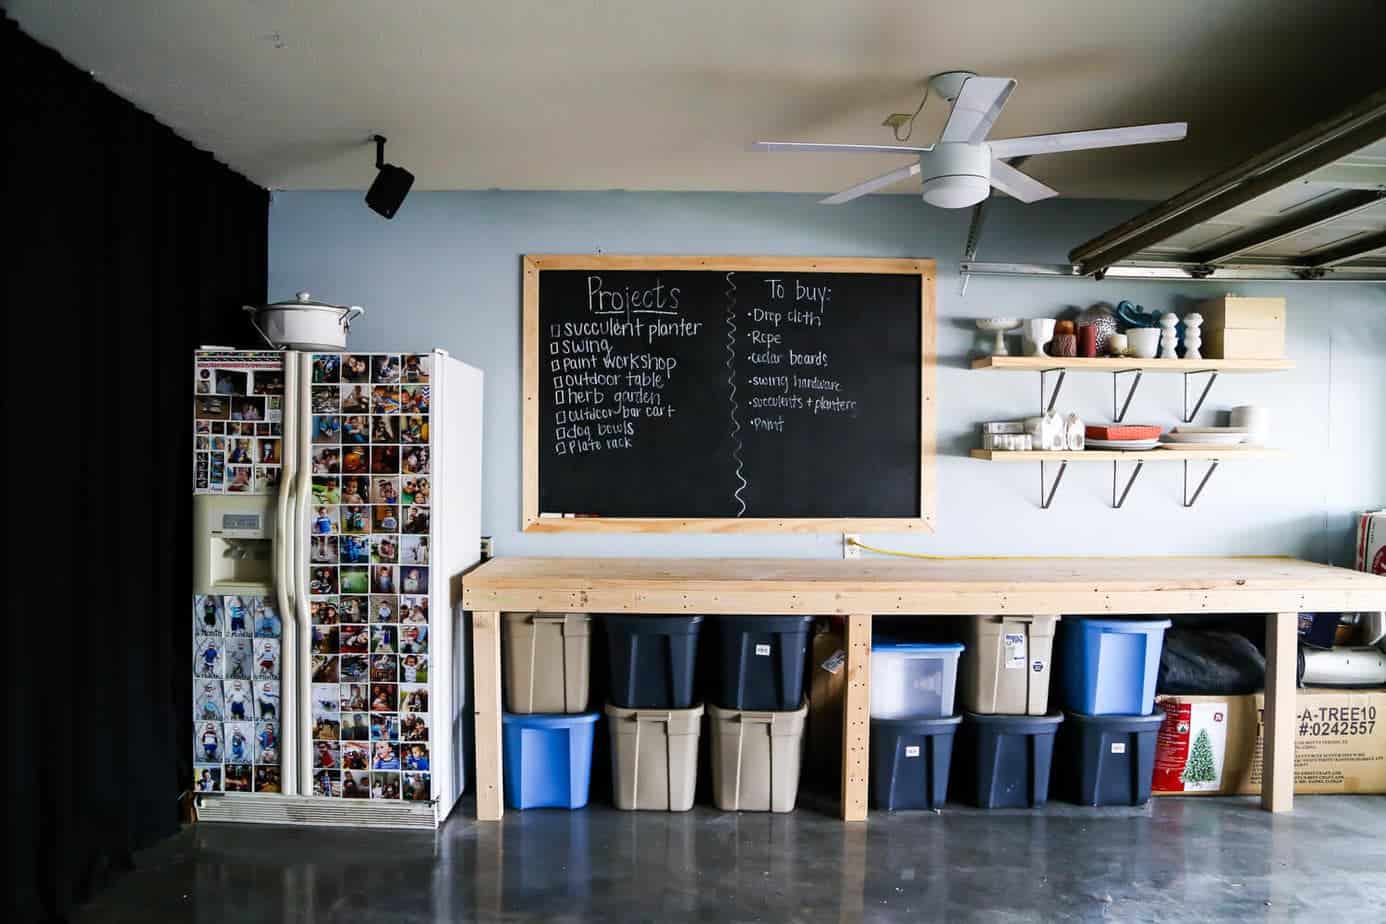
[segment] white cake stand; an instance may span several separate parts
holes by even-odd
[[[1021,320],[1014,318],[988,318],[976,320],[976,325],[980,330],[994,332],[996,337],[993,352],[994,356],[1005,356],[1009,355],[1005,342],[1005,333],[1021,327]]]

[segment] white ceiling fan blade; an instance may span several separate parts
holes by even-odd
[[[983,141],[999,115],[1016,83],[1014,79],[991,77],[969,77],[962,85],[940,138],[942,142],[978,143]]]
[[[920,164],[917,162],[906,167],[895,170],[863,182],[843,191],[821,200],[818,204],[827,204],[832,205],[841,204],[895,184],[910,177],[917,176],[920,172]]]
[[[994,157],[1009,157],[1172,141],[1184,139],[1187,132],[1187,123],[1175,122],[1073,132],[1056,133],[996,140],[989,141]]]
[[[753,143],[752,147],[759,150],[776,151],[827,152],[880,153],[917,155],[930,151],[931,147],[917,147],[876,145],[758,141]]]
[[[994,187],[1020,201],[1028,203],[1056,196],[1058,192],[1026,174],[999,160],[993,160],[990,165],[991,169],[990,183]]]

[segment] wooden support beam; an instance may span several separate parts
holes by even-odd
[[[869,774],[870,696],[870,669],[872,618],[870,614],[852,614],[847,616],[845,637],[847,678],[843,699],[842,792],[842,818],[847,821],[863,821],[867,818]]]
[[[1293,808],[1294,776],[1297,663],[1297,616],[1294,612],[1271,613],[1266,616],[1267,658],[1263,721],[1263,739],[1262,808],[1272,812],[1288,812]]]
[[[503,815],[503,772],[501,726],[501,662],[500,613],[495,611],[472,612],[476,773],[476,807],[478,821],[499,821]]]

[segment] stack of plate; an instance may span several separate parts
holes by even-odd
[[[1162,438],[1165,443],[1200,445],[1223,446],[1236,445],[1246,442],[1250,432],[1248,428],[1240,427],[1175,427]]]
[[[1157,426],[1139,425],[1113,425],[1104,426],[1090,425],[1086,427],[1085,448],[1097,450],[1143,451],[1157,448],[1160,444],[1161,428]]]

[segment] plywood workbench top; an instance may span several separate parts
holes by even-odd
[[[479,567],[464,578],[464,606],[470,610],[527,610],[648,613],[781,613],[850,614],[1062,613],[1071,614],[1138,613],[1351,611],[1386,609],[1386,578],[1290,558],[1240,557],[1059,557],[1047,558],[920,560],[524,558],[498,558]]]

